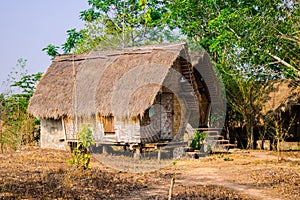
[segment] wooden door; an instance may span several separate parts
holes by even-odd
[[[114,117],[112,116],[105,116],[104,118],[103,116],[103,121],[104,131],[105,135],[113,135],[115,134],[114,123]]]
[[[173,124],[174,106],[174,98],[173,93],[161,93],[159,99],[160,97],[160,102],[161,108],[162,108],[160,112],[161,120],[161,139],[164,140],[169,140],[173,139],[172,135],[173,131]]]

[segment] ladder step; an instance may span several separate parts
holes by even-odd
[[[217,143],[222,144],[230,144],[229,140],[221,139],[223,140],[217,140]]]
[[[214,135],[216,136],[209,136],[206,138],[213,140],[219,140],[224,139],[224,136],[218,135]]]
[[[206,133],[211,136],[215,135],[219,135],[219,132],[217,131],[203,131]]]

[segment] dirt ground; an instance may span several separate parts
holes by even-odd
[[[152,172],[144,173],[128,173],[115,170],[105,166],[95,159],[91,161],[92,168],[84,171],[76,170],[66,162],[71,156],[69,152],[36,148],[27,148],[22,151],[0,154],[0,199],[167,199],[171,178],[176,174],[175,184],[172,199],[265,199],[300,199],[300,152],[283,152],[283,158],[279,162],[275,153],[266,151],[238,151],[227,154],[223,153],[209,155],[204,158],[196,159],[182,159],[178,161],[175,167],[171,163],[163,168]]]

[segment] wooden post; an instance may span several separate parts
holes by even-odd
[[[161,158],[161,149],[162,148],[158,147],[158,158],[159,162]]]
[[[108,147],[105,145],[103,145],[102,150],[103,150],[103,154],[108,154]]]
[[[174,174],[171,180],[171,185],[170,186],[168,200],[171,200],[172,199],[172,195],[175,181],[175,176]]]
[[[135,159],[140,159],[141,155],[141,151],[140,147],[138,147],[135,149],[134,156]]]
[[[64,137],[66,149],[68,148],[67,135],[64,121],[63,116],[62,119],[62,126],[64,134]]]

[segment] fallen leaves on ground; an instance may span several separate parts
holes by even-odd
[[[54,150],[35,148],[31,148],[26,150],[11,153],[1,154],[0,173],[0,199],[167,199],[169,186],[171,178],[174,172],[174,168],[171,164],[163,169],[147,173],[128,173],[115,170],[106,167],[96,160],[92,160],[92,169],[83,171],[74,169],[67,162],[71,155],[65,151]],[[300,198],[300,181],[299,166],[297,162],[290,162],[286,161],[278,164],[273,161],[257,160],[253,157],[248,157],[247,155],[234,154],[225,156],[233,160],[226,163],[221,155],[213,155],[200,161],[194,161],[184,160],[178,162],[177,176],[181,178],[188,178],[189,174],[189,170],[201,169],[210,166],[215,169],[222,170],[226,170],[227,174],[220,173],[221,178],[226,179],[231,173],[234,177],[235,183],[242,184],[250,184],[263,189],[277,192],[288,199]],[[174,188],[173,199],[235,199],[239,200],[244,199],[251,199],[249,196],[223,186],[211,184],[209,185],[202,184],[182,185],[176,183]]]

